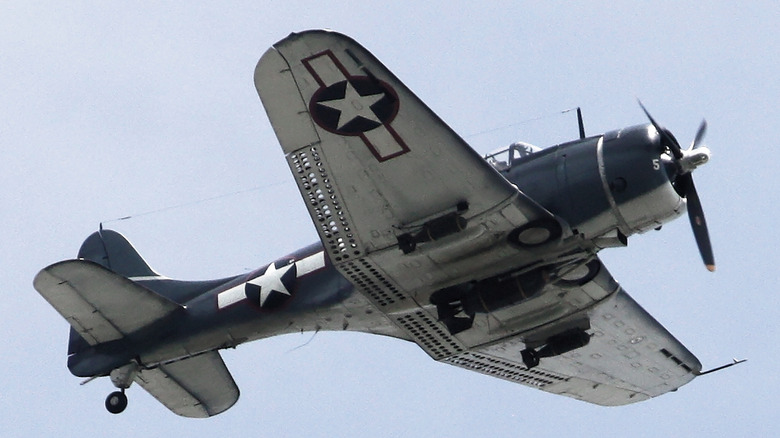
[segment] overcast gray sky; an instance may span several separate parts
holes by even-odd
[[[0,5],[0,161],[2,253],[0,429],[5,437],[40,436],[76,437],[117,435],[210,437],[227,435],[294,436],[458,436],[748,436],[776,432],[778,397],[777,258],[778,166],[776,156],[780,62],[778,2],[568,2],[335,2],[259,1],[180,6],[155,2],[15,2]],[[478,151],[486,152],[520,139],[545,147],[577,137],[576,117],[561,110],[581,105],[589,135],[646,121],[635,100],[637,96],[686,145],[704,116],[709,122],[707,141],[714,158],[695,175],[711,231],[719,271],[711,275],[701,264],[685,217],[659,231],[632,238],[629,247],[601,253],[612,274],[636,299],[711,368],[737,357],[750,357],[747,364],[694,381],[673,394],[623,408],[601,408],[434,362],[413,343],[352,333],[320,333],[303,349],[311,334],[285,336],[244,345],[223,355],[243,394],[236,407],[210,420],[189,420],[175,416],[135,385],[129,391],[130,404],[124,415],[112,416],[103,409],[103,400],[114,389],[106,378],[81,386],[65,367],[68,324],[31,288],[32,277],[46,265],[76,255],[79,245],[102,222],[126,235],[157,271],[174,278],[205,279],[245,272],[317,239],[253,86],[253,67],[266,48],[293,31],[325,27],[346,33],[365,45]]]

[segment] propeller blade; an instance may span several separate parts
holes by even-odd
[[[707,124],[706,120],[702,120],[702,121],[696,134],[695,138],[692,143],[690,149],[691,150],[698,148],[701,144],[704,136],[706,134]]]
[[[707,269],[712,272],[716,271],[714,257],[707,226],[700,199],[697,193],[693,180],[692,175],[689,173],[678,177],[678,183],[682,185],[687,201],[687,205],[688,215],[697,245],[703,261]]]
[[[691,173],[697,166],[706,162],[709,156],[709,150],[692,153],[691,151],[701,146],[707,127],[706,119],[701,123],[689,150],[684,153],[679,143],[670,132],[662,128],[652,116],[639,99],[637,99],[640,106],[651,123],[662,138],[662,144],[669,148],[678,166],[677,176],[674,182],[675,190],[687,199],[687,208],[690,222],[699,251],[706,268],[710,271],[715,271],[715,265],[713,252],[701,202],[695,187]]]
[[[639,99],[638,98],[638,103],[644,112],[651,123],[665,142],[664,141],[665,145],[669,147],[675,159],[679,159],[683,157],[683,153],[681,148],[677,140],[673,137],[655,121],[655,120]]]

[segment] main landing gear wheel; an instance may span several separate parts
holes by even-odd
[[[560,223],[552,218],[545,218],[533,221],[512,231],[508,236],[509,242],[515,245],[526,248],[532,248],[547,244],[559,239],[562,234],[562,229]]]
[[[565,287],[575,287],[584,285],[594,279],[601,269],[601,264],[597,259],[593,259],[584,264],[575,267],[567,266],[561,267],[557,273],[558,278],[557,285]]]
[[[107,398],[106,397],[105,406],[108,411],[113,414],[118,414],[124,411],[127,406],[128,402],[127,396],[125,395],[124,390],[112,392]]]

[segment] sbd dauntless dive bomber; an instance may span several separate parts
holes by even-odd
[[[73,375],[90,378],[108,376],[118,389],[105,400],[110,413],[122,412],[128,403],[124,391],[135,381],[176,414],[202,418],[224,412],[236,402],[240,393],[217,350],[284,333],[323,330],[350,330],[391,336],[416,343],[435,360],[547,391],[602,405],[621,405],[648,399],[678,388],[702,373],[698,359],[634,301],[611,276],[596,254],[604,248],[625,246],[630,235],[654,229],[688,211],[704,264],[715,270],[704,216],[690,173],[708,160],[710,151],[702,145],[704,122],[689,150],[682,149],[676,139],[649,116],[651,123],[587,137],[580,121],[580,139],[541,150],[522,143],[482,158],[368,51],[348,37],[330,31],[308,31],[283,38],[262,56],[255,71],[255,85],[321,240],[248,274],[212,281],[176,281],[154,272],[120,234],[103,229],[86,238],[76,258],[45,267],[33,280],[36,289],[71,325],[67,364]]]

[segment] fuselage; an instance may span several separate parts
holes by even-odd
[[[521,158],[503,173],[505,177],[533,199],[557,216],[564,219],[576,234],[581,234],[584,239],[592,240],[616,230],[627,236],[656,228],[685,212],[685,201],[675,191],[669,176],[669,160],[663,155],[664,150],[652,125],[640,125],[551,147]]]
[[[151,366],[217,349],[233,347],[245,342],[287,333],[326,330],[350,330],[380,334],[406,339],[407,335],[376,309],[330,264],[321,244],[317,242],[249,273],[208,284],[209,290],[191,297],[184,294],[180,296],[184,310],[120,341],[91,347],[85,346],[70,356],[68,364],[72,373],[79,376],[104,375],[132,360],[138,361],[141,366]],[[680,215],[685,209],[685,201],[677,193],[670,180],[670,165],[655,129],[650,125],[640,125],[551,147],[516,159],[510,155],[508,166],[498,171],[510,182],[565,223],[573,234],[560,249],[561,255],[578,251],[596,254],[602,248],[624,244],[627,236],[656,228]],[[161,294],[175,286],[182,290],[190,286],[160,277],[133,280]],[[204,283],[190,282],[194,289]]]

